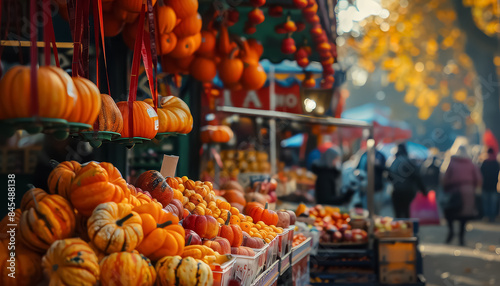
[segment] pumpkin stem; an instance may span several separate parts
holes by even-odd
[[[39,206],[34,192],[31,192],[33,199],[33,200],[35,206],[35,210],[38,210],[39,208]]]
[[[32,184],[27,184],[27,185],[29,189],[29,190],[37,188]]]
[[[268,202],[266,202],[265,207],[265,209],[268,209]]]
[[[232,213],[228,212],[228,216],[226,221],[225,224],[225,225],[229,225],[231,214]]]
[[[234,59],[235,58],[235,54],[238,50],[237,46],[236,48],[235,46],[231,51],[229,55],[230,60],[231,59]]]
[[[172,221],[168,221],[166,222],[161,224],[157,224],[157,228],[163,228],[172,224]]]
[[[193,235],[190,235],[186,243],[186,246],[190,245],[190,244],[192,240]]]
[[[49,164],[53,169],[57,167],[59,164],[59,162],[53,159],[52,158],[49,162]]]
[[[116,222],[117,225],[121,227],[125,221],[126,221],[132,217],[135,214],[131,213],[121,219],[117,221]]]

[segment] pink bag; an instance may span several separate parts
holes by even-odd
[[[419,220],[419,224],[423,225],[440,224],[440,218],[437,204],[435,191],[431,191],[425,196],[419,192],[416,196],[412,202],[410,206],[410,217],[415,218]]]

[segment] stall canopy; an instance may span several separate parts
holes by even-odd
[[[391,109],[388,107],[378,105],[370,103],[350,109],[346,110],[342,113],[342,118],[348,119],[359,120],[374,123],[374,137],[377,142],[382,142],[387,143],[405,140],[411,138],[412,134],[411,128],[406,122],[393,120],[391,118]],[[360,130],[352,129],[343,130],[343,140],[349,140],[361,137]]]

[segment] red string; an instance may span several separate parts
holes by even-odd
[[[108,89],[108,94],[111,96],[110,86],[109,81],[108,70],[107,66],[106,53],[104,37],[103,21],[102,4],[102,0],[98,0],[98,4],[99,22],[100,32],[101,36],[102,48],[104,60],[106,76],[107,83]]]
[[[133,130],[133,123],[134,119],[133,115],[133,103],[136,99],[138,82],[138,76],[141,54],[140,56],[142,44],[144,31],[143,27],[145,16],[145,6],[143,3],[138,23],[138,27],[137,36],[135,42],[133,60],[131,74],[130,86],[128,103],[129,111],[129,120],[128,124],[129,132],[129,137],[134,137]]]
[[[152,96],[154,104],[154,108],[156,112],[157,110],[157,91],[154,82],[153,66],[151,56],[151,51],[149,34],[148,33],[144,33],[143,35],[141,52],[145,68],[146,73],[148,80]]]
[[[31,78],[30,83],[31,100],[30,109],[32,116],[38,116],[39,103],[38,92],[37,66],[38,61],[37,40],[37,5],[36,0],[30,0],[30,35],[31,45],[30,49],[31,55],[31,69],[30,74]]]
[[[96,68],[96,84],[98,88],[100,88],[99,69],[99,45],[100,47],[99,40],[100,33],[99,26],[99,19],[98,4],[97,0],[93,0],[93,6],[92,4],[93,10],[93,15],[94,35],[95,48]]]
[[[43,13],[44,26],[43,29],[43,37],[45,46],[44,47],[44,62],[45,66],[49,66],[51,62],[50,40],[50,34],[49,29],[50,31],[49,19],[51,18],[50,13],[50,1],[48,0],[43,0],[43,7],[42,5]]]
[[[157,110],[158,103],[157,70],[157,66],[158,62],[156,45],[155,20],[153,9],[152,0],[147,0],[148,15],[149,25],[149,30],[150,34],[149,37],[150,41],[147,42],[151,44],[150,52],[152,56],[153,72],[154,90],[152,88],[152,94],[154,105],[155,112]]]
[[[89,77],[89,49],[90,39],[89,18],[90,0],[79,0],[83,3],[83,7],[82,24],[82,35],[81,39],[82,45],[81,65],[84,77],[88,79]]]

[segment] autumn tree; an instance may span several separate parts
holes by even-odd
[[[350,34],[345,45],[340,49],[347,53],[354,50],[358,57],[358,64],[370,74],[379,68],[385,71],[383,80],[393,84],[396,90],[405,94],[404,101],[418,108],[418,117],[423,120],[430,117],[436,107],[447,111],[458,105],[468,108],[470,112],[467,119],[474,124],[487,126],[500,140],[500,86],[499,82],[500,58],[500,3],[496,0],[382,0],[380,5],[390,13],[371,16],[358,22],[361,32],[360,36]]]

